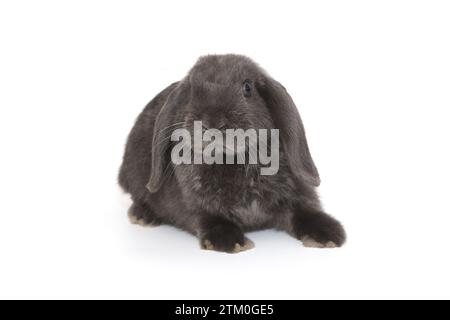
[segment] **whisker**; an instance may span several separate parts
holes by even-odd
[[[167,130],[172,128],[175,127],[184,125],[185,122],[183,121],[181,122],[175,123],[164,128],[159,131],[156,135],[159,136],[164,132]]]
[[[159,139],[155,142],[155,145],[159,145],[164,142],[170,139],[171,139],[172,135],[171,133],[169,136],[163,137]]]

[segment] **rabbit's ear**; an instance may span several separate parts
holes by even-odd
[[[314,186],[320,186],[320,179],[318,171],[311,156],[308,145],[303,124],[296,106],[285,88],[278,82],[266,75],[260,88],[260,93],[265,100],[269,108],[276,128],[278,128],[280,133],[280,138],[283,149],[287,156],[289,166],[291,171],[300,182],[306,182]]]
[[[168,167],[170,159],[168,152],[170,140],[161,136],[161,135],[168,128],[175,122],[175,117],[177,110],[186,100],[186,85],[180,82],[172,91],[168,96],[157,117],[156,118],[154,127],[152,147],[152,165],[150,178],[146,188],[152,193],[153,193],[159,190],[164,180],[164,172]]]

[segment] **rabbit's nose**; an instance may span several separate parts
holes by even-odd
[[[222,131],[226,129],[227,127],[227,125],[225,120],[216,120],[214,123],[214,128],[219,130]]]
[[[219,123],[217,125],[217,129],[221,131],[223,131],[227,129],[228,127],[226,123],[224,122]]]
[[[210,123],[209,121],[201,120],[202,126],[202,130],[205,131],[211,129]]]
[[[202,124],[203,130],[214,129],[221,130],[219,131],[224,131],[228,127],[224,120],[202,120]]]

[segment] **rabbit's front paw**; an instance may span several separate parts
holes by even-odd
[[[251,249],[254,247],[254,243],[243,235],[242,231],[238,227],[231,223],[223,221],[218,221],[212,222],[212,221],[205,224],[204,229],[200,238],[201,248],[205,250],[211,250],[229,253],[237,253]]]
[[[302,241],[305,247],[314,248],[335,248],[340,247],[345,243],[346,237],[345,231],[340,222],[328,215],[322,212],[317,212],[313,213],[304,213],[294,218],[294,227],[297,238]]]
[[[129,208],[128,213],[128,217],[131,223],[139,225],[148,227],[157,226],[161,225],[161,221],[155,217],[153,215],[151,211],[143,205],[134,204]]]
[[[235,242],[233,247],[232,242],[231,242],[225,245],[224,245],[223,241],[222,243],[213,243],[209,240],[207,239],[203,239],[201,243],[201,245],[202,249],[207,250],[219,251],[223,252],[232,253],[237,253],[249,250],[255,247],[254,243],[249,239],[245,237],[243,243]]]

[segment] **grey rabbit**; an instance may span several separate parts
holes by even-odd
[[[339,222],[323,211],[315,189],[320,183],[319,175],[310,153],[301,119],[294,102],[284,87],[272,78],[248,57],[237,55],[210,55],[200,58],[185,78],[167,87],[150,102],[139,116],[128,138],[119,176],[119,184],[132,198],[133,203],[128,213],[131,222],[142,225],[153,225],[168,224],[184,230],[198,237],[201,248],[230,253],[240,252],[254,247],[254,243],[245,236],[245,232],[271,228],[285,231],[297,239],[301,240],[306,247],[331,248],[343,246],[346,238],[345,231]],[[279,169],[276,175],[261,175],[259,171],[242,164],[173,164],[170,156],[174,143],[169,137],[174,130],[181,128],[191,130],[196,120],[201,120],[208,128],[279,129],[280,152],[279,157]]]

